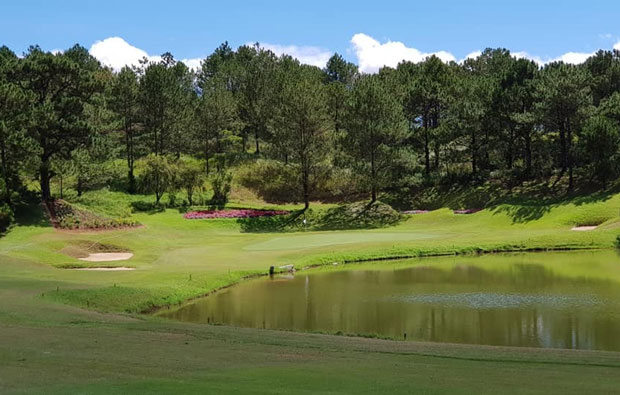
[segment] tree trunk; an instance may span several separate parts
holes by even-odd
[[[371,203],[372,203],[376,202],[377,198],[377,190],[376,169],[375,158],[375,154],[374,149],[371,153]]]
[[[259,139],[259,134],[258,129],[256,129],[255,134],[255,154],[258,155],[260,154]]]
[[[40,175],[40,183],[42,199],[45,201],[51,200],[50,182],[50,178],[49,159],[43,158],[39,169]]]
[[[507,158],[508,169],[512,170],[513,169],[514,161],[514,130],[511,124],[510,128],[509,145],[508,147]]]
[[[471,151],[472,174],[475,176],[477,172],[477,155],[476,136],[475,131],[472,131],[471,136]]]
[[[310,204],[309,199],[309,175],[308,175],[306,170],[304,170],[304,172],[302,176],[303,189],[304,199],[304,211],[308,209]]]
[[[78,197],[82,196],[83,190],[83,181],[82,177],[78,175],[76,188],[77,190],[77,195]]]
[[[1,130],[0,133],[0,168],[2,172],[2,177],[4,181],[5,187],[5,194],[4,199],[7,204],[11,205],[11,187],[9,178],[9,174],[8,163],[6,155],[6,145],[3,132]]]
[[[136,187],[134,171],[134,158],[133,135],[131,129],[131,124],[126,123],[125,129],[126,141],[127,158],[128,174],[128,181],[129,183],[128,190],[130,194],[134,194],[136,191]]]
[[[525,145],[526,153],[525,151],[526,169],[526,175],[528,178],[531,177],[532,169],[532,160],[531,139],[531,132],[528,130],[525,137]]]
[[[565,132],[564,125],[563,123],[559,131],[560,136],[561,154],[561,174],[564,174],[567,169],[568,165],[568,154],[567,150],[566,137]]]
[[[430,149],[429,144],[430,144],[429,140],[428,121],[426,117],[424,119],[424,143],[425,165],[425,173],[427,177],[430,175]]]
[[[434,161],[435,171],[439,172],[440,160],[440,144],[439,139],[437,135],[435,135],[434,148],[434,156],[435,154]],[[436,111],[433,116],[432,119],[432,129],[434,130],[439,127],[438,110],[437,108]]]
[[[572,129],[570,119],[569,117],[567,120],[567,134],[566,138],[567,142],[567,163],[569,174],[569,182],[568,189],[571,190],[573,189],[574,180],[573,177],[573,169],[572,146]]]
[[[209,154],[208,141],[209,140],[205,139],[204,153],[205,157],[205,170],[207,175],[209,175],[210,171],[209,162]]]

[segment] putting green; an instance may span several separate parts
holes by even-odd
[[[362,244],[375,243],[383,243],[393,241],[413,241],[436,238],[436,234],[421,233],[409,232],[411,233],[379,232],[375,232],[371,233],[367,231],[365,232],[327,232],[278,237],[246,246],[243,250],[254,251],[295,250],[335,245],[360,243]]]

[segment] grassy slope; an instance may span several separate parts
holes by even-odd
[[[620,385],[618,354],[530,350],[419,344],[252,330],[162,322],[156,318],[108,314],[78,308],[88,306],[99,311],[136,311],[156,305],[178,302],[239,280],[244,275],[266,271],[270,265],[289,264],[306,265],[323,262],[458,251],[530,248],[570,248],[611,247],[618,231],[619,194],[592,201],[575,200],[548,206],[504,205],[472,215],[458,216],[445,209],[412,217],[395,227],[377,230],[270,234],[241,232],[235,220],[187,221],[174,209],[163,213],[135,215],[144,228],[91,234],[54,231],[39,220],[30,220],[0,239],[0,374],[0,389],[49,391],[122,392],[154,389],[268,391],[287,386],[308,391],[358,391],[375,392],[394,388],[403,392],[417,389],[432,392],[461,392],[506,390],[582,392],[586,389],[605,391]],[[136,256],[126,263],[138,268],[132,272],[86,272],[59,269],[53,266],[81,263],[59,251],[68,244],[82,239],[130,248]],[[604,222],[598,231],[570,232],[572,225]],[[130,198],[113,194],[104,199],[122,204]],[[119,210],[113,203],[102,205],[107,212]],[[61,299],[79,307],[54,302]]]

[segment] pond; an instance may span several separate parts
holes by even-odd
[[[246,327],[387,337],[406,340],[493,345],[620,351],[620,259],[615,251],[539,253],[469,257],[424,258],[415,260],[342,265],[247,281],[185,305],[175,311],[162,311],[160,315],[177,320],[200,323],[214,323]]]

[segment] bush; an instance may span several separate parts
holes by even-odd
[[[253,163],[247,164],[239,168],[236,174],[236,179],[238,183],[254,192],[264,200],[268,202],[298,202],[302,200],[298,170],[294,165],[287,165],[279,161],[259,159]],[[310,198],[314,200],[335,201],[349,200],[360,197],[360,178],[351,169],[331,168],[325,165],[317,172],[321,176],[314,180]]]
[[[255,162],[239,168],[237,175],[238,182],[243,186],[253,191],[263,199],[269,202],[287,202],[300,200],[296,193],[298,189],[297,175],[294,168],[277,161],[259,159]]]
[[[9,206],[5,204],[0,206],[0,232],[2,232],[6,231],[13,221],[14,219],[13,212]]]
[[[211,181],[211,185],[213,190],[213,196],[211,200],[211,204],[217,206],[224,206],[227,202],[231,187],[232,176],[230,173],[223,171],[218,171]]]
[[[205,179],[204,178],[203,169],[194,163],[182,162],[178,166],[178,174],[177,179],[179,187],[185,190],[188,203],[191,207],[194,203],[194,196],[195,192],[200,190],[203,188]]]
[[[144,159],[144,168],[140,177],[140,185],[144,193],[154,193],[156,197],[156,201],[159,205],[160,200],[164,193],[174,188],[174,183],[177,177],[176,168],[173,164],[171,164],[165,156],[157,156],[152,154]]]

